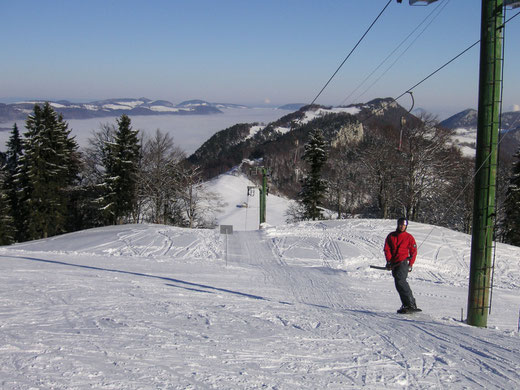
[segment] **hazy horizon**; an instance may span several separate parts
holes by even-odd
[[[175,143],[189,155],[192,153],[214,134],[238,123],[252,123],[257,122],[267,124],[289,113],[290,111],[267,108],[254,108],[252,109],[222,109],[223,114],[199,115],[150,115],[130,116],[132,127],[141,131],[148,135],[153,135],[157,129],[172,136]],[[118,116],[83,119],[65,119],[81,148],[87,146],[89,138],[92,138],[92,132],[100,130],[103,124],[115,124]],[[0,151],[6,151],[6,144],[12,131],[0,131]],[[4,128],[12,128],[16,122],[21,133],[25,133],[25,121],[13,121],[0,124]]]
[[[3,70],[0,74],[0,102],[15,97],[41,97],[51,100],[91,101],[103,97],[144,97],[176,103],[194,98],[214,102],[226,102],[258,106],[262,104],[279,106],[290,103],[310,103],[381,12],[380,17],[317,100],[318,104],[335,106],[369,101],[381,97],[397,97],[405,93],[397,102],[408,109],[413,102],[405,92],[480,39],[481,6],[472,0],[439,0],[424,8],[388,0],[316,2],[291,0],[284,1],[264,0],[215,2],[207,0],[176,2],[161,0],[150,2],[137,1],[41,2],[30,0],[3,3],[0,33],[5,37]],[[416,106],[446,118],[467,108],[476,108],[478,96],[479,49],[477,45],[413,90]],[[503,107],[506,112],[519,106],[520,56],[515,37],[520,36],[520,18],[514,18],[505,26]],[[511,18],[519,10],[507,10],[505,18]]]

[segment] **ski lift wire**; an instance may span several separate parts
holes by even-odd
[[[355,97],[354,101],[358,100],[376,84],[397,62],[410,48],[427,29],[440,14],[448,4],[451,0],[445,0],[447,1],[438,4],[415,28],[376,68],[358,85],[358,87],[354,90],[342,101],[341,105],[344,105],[347,100],[385,63],[419,28],[438,10],[439,11],[413,40],[397,57],[392,64],[385,69],[381,75],[360,94]],[[438,9],[440,8],[442,4],[442,8]]]
[[[445,213],[451,210],[455,203],[466,190],[470,184],[474,181],[475,177],[487,162],[491,156],[491,153],[489,153],[480,166],[475,171],[472,177],[451,203],[446,212]],[[499,150],[500,145],[509,133],[507,131],[503,136],[499,138],[497,145],[497,150]],[[417,86],[424,81],[451,62],[456,59],[454,58],[440,68],[429,76],[419,83],[415,85]],[[505,28],[505,25],[520,14],[520,11],[512,17],[506,20],[500,28]],[[418,250],[422,245],[429,237],[435,228],[435,226],[428,234],[418,247]],[[456,57],[457,58],[461,55],[466,52],[476,44],[474,44],[468,48],[461,53]],[[393,100],[395,101],[404,95],[406,92]],[[502,110],[502,100],[501,102],[500,111]],[[503,75],[501,83],[503,87]],[[480,40],[476,42],[477,44]],[[504,46],[502,49],[504,50]]]
[[[398,50],[418,29],[432,14],[438,7],[436,7],[407,35],[393,50],[366,78],[342,101],[341,106],[361,87],[379,68]]]
[[[336,75],[345,63],[368,33],[372,28],[383,13],[393,0],[389,0],[388,2],[375,19],[359,40],[354,47],[339,66],[323,87],[317,95],[310,104],[314,104],[315,102]]]
[[[480,43],[480,39],[474,43],[460,53],[438,68],[420,81],[397,97],[392,99],[388,104],[380,108],[375,110],[374,113],[361,121],[360,122],[361,124],[376,115],[381,111],[385,109],[388,105],[396,101],[423,83],[444,68],[450,64],[463,55],[475,46]],[[502,28],[509,22],[513,19],[520,15],[520,12],[519,12],[513,16],[505,21],[503,25],[498,28]]]

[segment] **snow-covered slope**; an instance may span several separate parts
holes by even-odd
[[[459,321],[466,304],[470,237],[461,233],[410,222],[409,230],[419,242],[419,256],[409,280],[424,314],[403,317],[394,312],[400,305],[390,273],[368,269],[369,264],[383,264],[382,243],[387,233],[395,228],[395,220],[347,220],[274,226],[257,231],[235,231],[234,235],[221,236],[217,230],[191,230],[159,225],[131,225],[106,227],[0,248],[0,387],[6,389],[304,389],[386,388],[435,389],[515,389],[520,387],[520,338],[517,331],[520,273],[520,247],[497,245],[495,285],[489,329],[472,328]]]
[[[477,132],[476,128],[458,128],[454,130],[454,134],[451,138],[453,145],[457,146],[465,157],[470,157],[475,158],[476,150],[476,144]]]
[[[233,225],[235,230],[255,230],[259,228],[259,188],[242,174],[237,170],[219,176],[207,183],[208,189],[220,195],[222,199],[226,204],[222,212],[217,215],[218,222],[222,225]],[[270,225],[281,225],[286,223],[287,218],[286,211],[291,202],[290,200],[270,193],[266,198],[266,223]]]

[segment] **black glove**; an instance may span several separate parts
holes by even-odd
[[[408,268],[408,272],[412,272],[412,266],[409,266]]]
[[[392,268],[392,266],[391,262],[387,262],[386,264],[386,268],[387,270],[391,270]]]

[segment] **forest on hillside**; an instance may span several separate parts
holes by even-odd
[[[194,228],[215,227],[222,200],[206,189],[205,180],[238,166],[254,181],[259,182],[258,167],[266,168],[269,191],[296,200],[286,216],[288,221],[323,218],[323,214],[317,210],[330,209],[338,219],[359,217],[374,218],[394,218],[404,216],[411,220],[443,226],[469,233],[472,225],[474,160],[465,156],[450,142],[452,131],[443,127],[430,115],[413,116],[397,104],[380,98],[356,108],[355,113],[329,111],[319,106],[307,106],[265,126],[254,124],[238,124],[215,134],[191,156],[187,157],[168,135],[159,130],[151,137],[145,137],[132,127],[130,118],[124,114],[113,124],[106,124],[96,131],[84,150],[80,150],[62,116],[48,104],[36,104],[26,121],[27,132],[20,134],[17,125],[13,127],[5,154],[0,155],[0,196],[1,244],[44,238],[63,233],[106,225],[149,222]],[[498,166],[496,236],[500,240],[516,244],[518,198],[519,154],[512,157],[502,156]]]

